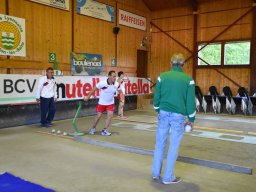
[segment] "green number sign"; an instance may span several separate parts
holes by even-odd
[[[49,53],[49,61],[51,62],[55,62],[56,60],[56,54],[54,53]]]

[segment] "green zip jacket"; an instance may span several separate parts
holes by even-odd
[[[173,66],[171,71],[163,72],[158,78],[155,89],[154,96],[154,107],[156,111],[163,110],[169,112],[173,112],[182,114],[188,117],[189,122],[194,122],[196,113],[195,92],[195,85],[194,81],[191,77],[184,73],[181,67]]]

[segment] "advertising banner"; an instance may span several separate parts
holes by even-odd
[[[76,4],[77,6],[77,13],[80,14],[92,17],[103,20],[111,22],[114,22],[114,8],[111,6],[92,0],[77,0]]]
[[[71,74],[73,75],[77,75],[82,76],[80,75],[94,76],[102,74],[103,70],[103,64],[102,55],[97,54],[79,53],[71,53]]]
[[[4,74],[0,76],[0,105],[9,104],[24,104],[35,103],[35,97],[37,89],[38,81],[40,75],[20,75],[22,74],[14,75],[8,75]],[[58,101],[74,100],[81,99],[85,96],[87,96],[90,91],[98,82],[107,78],[103,76],[56,76],[55,79],[57,83],[57,87]],[[143,78],[129,77],[129,81],[125,83],[125,95],[133,95],[150,94],[150,82]],[[99,90],[97,90],[93,96],[95,98],[99,98]]]
[[[146,18],[129,12],[119,9],[119,24],[130,27],[146,31]]]
[[[69,0],[29,0],[32,1],[46,5],[61,9],[68,10],[69,10]]]
[[[0,14],[0,55],[21,56],[25,57],[26,55],[26,49],[25,28],[25,19]]]

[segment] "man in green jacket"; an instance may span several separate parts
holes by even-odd
[[[194,81],[191,77],[184,73],[182,69],[185,61],[184,56],[180,53],[176,53],[171,57],[172,70],[162,73],[158,78],[155,89],[154,96],[154,107],[158,113],[158,126],[156,132],[156,140],[152,170],[152,177],[154,181],[160,181],[160,177],[166,144],[167,139],[170,134],[170,142],[169,147],[164,174],[162,179],[162,183],[165,184],[177,183],[182,180],[174,175],[174,166],[176,162],[178,155],[179,146],[182,139],[185,125],[189,125],[193,128],[196,113],[195,94],[195,85]],[[186,116],[189,122],[185,123]]]

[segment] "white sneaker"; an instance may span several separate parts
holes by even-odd
[[[102,136],[110,136],[111,134],[107,129],[103,129],[101,133]]]
[[[96,128],[90,128],[89,133],[91,135],[95,135],[96,131]]]
[[[172,181],[162,181],[162,183],[166,185],[171,184],[173,184],[181,182],[183,180],[179,177],[177,177]]]

